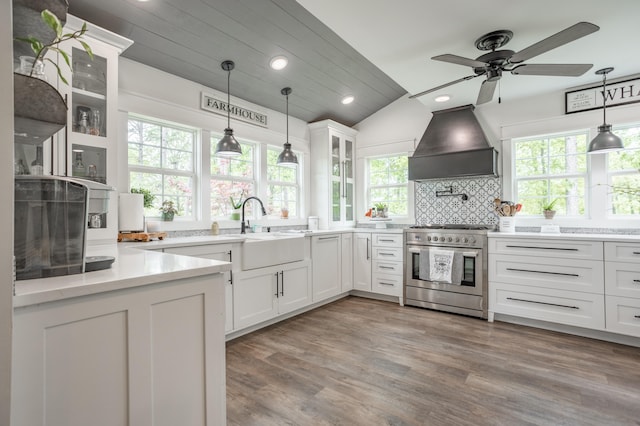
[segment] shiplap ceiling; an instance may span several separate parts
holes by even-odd
[[[147,2],[132,0],[69,0],[70,14],[133,40],[134,44],[123,53],[124,57],[227,93],[227,73],[220,68],[221,61],[231,59],[237,64],[231,75],[231,95],[281,112],[285,112],[285,99],[279,90],[288,86],[294,90],[289,99],[289,111],[291,116],[310,122],[330,118],[349,126],[358,122],[402,96],[406,91],[329,29],[294,0],[151,0]],[[269,68],[270,59],[278,55],[288,56],[289,64],[284,70],[276,71]],[[340,101],[345,94],[353,94],[357,99],[350,105],[342,105]]]

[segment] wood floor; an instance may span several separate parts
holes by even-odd
[[[227,412],[229,425],[567,425],[640,425],[640,348],[631,347],[527,327],[497,322],[492,324],[478,319],[355,297],[348,297],[310,312],[234,340],[227,344]]]

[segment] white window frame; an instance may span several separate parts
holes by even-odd
[[[290,214],[289,218],[294,219],[298,219],[302,218],[303,206],[303,195],[301,189],[302,187],[301,182],[303,173],[303,160],[304,156],[303,153],[293,150],[294,153],[298,159],[299,163],[295,169],[296,183],[279,181],[273,181],[268,179],[268,154],[269,150],[279,153],[282,151],[282,147],[271,145],[266,145],[265,154],[266,154],[265,165],[265,183],[264,187],[265,199],[267,199],[268,187],[271,185],[285,186],[286,187],[294,188],[296,192],[296,212],[295,216]],[[277,212],[272,212],[272,214],[277,214]],[[284,168],[289,166],[280,166]]]
[[[198,176],[200,175],[199,160],[201,141],[201,130],[194,127],[174,122],[149,117],[133,113],[129,113],[127,117],[127,128],[126,133],[128,136],[128,124],[130,120],[134,120],[164,127],[170,127],[176,129],[193,132],[194,137],[193,144],[193,157],[192,169],[190,172],[162,167],[155,167],[136,165],[130,165],[128,162],[128,151],[129,141],[127,136],[126,150],[127,168],[127,175],[128,189],[131,185],[130,178],[130,173],[142,173],[157,174],[162,176],[171,175],[186,177],[191,178],[192,184],[192,214],[188,216],[175,216],[174,220],[180,222],[196,222],[200,216],[200,212],[199,181]],[[158,219],[161,217],[159,210],[158,214],[149,218]],[[163,190],[161,198],[165,195]],[[160,149],[164,150],[161,144]]]
[[[406,215],[392,215],[390,211],[388,217],[402,220],[410,218],[412,205],[410,193],[412,190],[408,176],[406,182],[402,184],[371,185],[370,176],[370,164],[371,160],[376,160],[395,157],[410,157],[406,152],[401,152],[399,153],[393,153],[381,155],[371,156],[365,158],[365,180],[364,184],[365,190],[365,211],[372,207],[373,203],[371,199],[371,190],[374,188],[388,189],[393,188],[399,188],[404,187],[407,191],[407,200]]]
[[[613,171],[609,169],[609,154],[606,154],[607,178],[607,217],[613,219],[623,218],[634,219],[640,219],[640,217],[633,215],[615,215],[611,212],[613,208],[613,195],[611,192],[611,188],[613,185],[613,176],[623,176],[640,173],[638,170],[632,171],[627,170],[619,171]],[[640,129],[640,122],[620,126],[616,126],[611,130],[615,134],[617,130],[624,130],[632,128],[636,128]],[[637,148],[627,148],[628,150],[637,153],[634,155],[640,155],[640,146]]]

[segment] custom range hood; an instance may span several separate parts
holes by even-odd
[[[426,130],[408,163],[408,175],[410,180],[418,181],[432,179],[477,176],[497,176],[497,152],[489,143],[485,134],[473,112],[474,105],[464,106],[433,112],[433,116]]]

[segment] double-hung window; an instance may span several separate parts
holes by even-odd
[[[520,215],[540,215],[544,205],[557,199],[553,209],[560,215],[576,217],[586,216],[587,168],[587,157],[586,150],[589,138],[588,131],[534,137],[513,140],[512,150],[514,190],[515,199],[523,205]]]
[[[155,197],[153,208],[146,209],[145,214],[152,217],[160,216],[159,208],[164,201],[172,201],[178,211],[177,217],[195,220],[194,194],[196,190],[197,175],[196,168],[196,148],[199,133],[196,129],[135,116],[130,116],[128,122],[128,160],[129,182],[131,188],[141,188],[149,190]]]
[[[211,218],[229,219],[234,209],[232,203],[237,203],[247,197],[256,195],[256,145],[243,141],[239,141],[243,153],[237,157],[219,157],[215,156],[213,148],[222,135],[212,135],[211,144],[210,165],[211,169],[210,186],[211,203],[210,207],[211,213]],[[250,218],[252,210],[252,203],[247,203],[245,212]]]
[[[625,147],[623,151],[612,152],[607,154],[607,166],[610,203],[610,214],[615,217],[630,216],[635,215],[636,217],[640,216],[640,125],[614,129],[613,132],[622,139]]]
[[[279,165],[277,163],[277,159],[282,149],[269,147],[267,150],[267,197],[269,208],[267,209],[273,213],[282,212],[285,208],[288,213],[288,217],[299,217],[300,213],[299,209],[300,201],[299,167],[294,167]],[[296,153],[298,158],[302,158],[302,153]]]
[[[389,215],[399,217],[408,216],[408,159],[407,155],[394,155],[390,156],[369,158],[367,162],[368,177],[367,188],[367,204],[370,208],[376,204],[385,204],[388,208]]]

